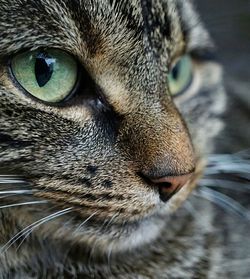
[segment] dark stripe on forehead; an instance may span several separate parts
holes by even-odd
[[[140,9],[138,9],[140,6],[139,0],[129,1],[127,0],[123,1],[117,0],[107,0],[104,4],[102,0],[86,0],[82,1],[74,0],[67,0],[66,4],[67,8],[71,11],[73,19],[77,14],[77,22],[80,23],[82,22],[81,16],[86,18],[90,21],[95,21],[92,23],[100,23],[97,21],[101,21],[105,20],[105,24],[111,28],[113,24],[118,25],[120,24],[120,19],[125,24],[128,29],[133,31],[137,34],[141,33],[143,27]],[[138,1],[138,6],[137,2]]]
[[[141,34],[143,29],[143,23],[139,8],[140,8],[139,0],[130,1],[126,0],[122,1],[118,0],[109,0],[110,6],[114,14],[119,14],[119,15],[123,20],[125,22],[126,26],[129,30],[134,31],[136,35],[137,36]],[[137,6],[134,5],[136,4]]]
[[[81,33],[82,40],[86,42],[88,47],[88,51],[93,55],[102,49],[104,43],[110,42],[114,47],[115,41],[122,42],[122,37],[124,40],[124,45],[128,40],[133,39],[138,40],[143,30],[143,22],[140,7],[140,0],[127,1],[113,0],[106,0],[105,2],[101,0],[84,0],[80,1],[76,0],[67,0],[66,4],[67,8],[70,12],[71,16],[76,24],[79,32]]]
[[[161,1],[155,0],[141,0],[142,13],[144,22],[144,31],[145,31],[149,41],[150,46],[155,49],[159,51],[162,47],[163,41],[165,39],[169,40],[171,37],[171,23],[169,17],[168,19],[167,6],[165,2],[164,5]]]
[[[160,32],[165,38],[169,38],[171,34],[170,23],[169,19],[168,19],[167,15],[166,4],[165,7],[157,0],[141,0],[142,11],[145,25],[149,34],[150,33],[154,32],[158,27],[160,31]]]

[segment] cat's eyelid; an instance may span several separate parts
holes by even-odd
[[[219,60],[217,53],[218,52],[214,49],[208,48],[207,49],[203,48],[198,48],[191,50],[189,53],[192,58],[199,61],[211,61],[218,62]]]
[[[189,51],[186,51],[177,56],[174,57],[170,63],[169,70],[171,70],[181,57],[185,55],[189,55],[192,59],[203,62],[210,61],[219,62],[219,58],[216,49],[208,48],[196,48]]]

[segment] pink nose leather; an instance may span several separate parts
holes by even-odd
[[[188,183],[188,182],[191,178],[193,174],[192,173],[190,174],[183,175],[177,176],[168,176],[160,178],[149,178],[151,181],[152,182],[159,187],[159,191],[161,200],[165,202],[168,200],[176,193],[186,184]]]

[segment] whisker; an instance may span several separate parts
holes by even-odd
[[[55,213],[51,214],[50,215],[40,219],[41,220],[36,221],[33,223],[29,225],[16,234],[4,245],[0,248],[0,254],[4,253],[18,240],[22,237],[30,230],[32,230],[44,223],[69,212],[72,211],[72,208],[66,208],[68,209],[61,210]]]
[[[246,149],[248,150],[243,150],[237,153],[231,154],[213,154],[209,155],[209,160],[218,161],[239,161],[250,160],[250,149]]]
[[[250,185],[246,185],[245,182],[237,181],[231,181],[223,179],[201,179],[199,182],[199,186],[203,187],[222,188],[231,190],[239,192],[249,192],[250,194]]]
[[[237,153],[231,154],[213,154],[209,155],[209,161],[214,161],[219,163],[220,162],[229,162],[227,161],[236,162],[249,161],[250,159],[250,149],[246,149],[248,150],[243,150]]]
[[[205,187],[201,189],[198,189],[198,191],[194,193],[194,196],[198,196],[206,199],[225,209],[242,217],[248,220],[250,220],[250,218],[248,210],[243,206],[239,203],[233,199],[224,194],[221,193],[215,190],[209,189]]]
[[[106,232],[108,228],[111,224],[112,227],[112,223],[116,217],[120,215],[120,211],[121,211],[120,209],[117,213],[113,214],[113,216],[109,219],[105,219],[102,224],[100,228],[100,231]]]
[[[37,193],[37,190],[13,190],[11,191],[0,191],[0,200],[6,199],[11,197],[15,197],[23,195],[27,197],[28,195],[32,196],[36,191]]]
[[[221,172],[228,173],[239,173],[239,174],[243,173],[250,174],[250,161],[249,163],[235,162],[229,162],[225,163],[216,163],[216,165],[214,166],[208,164],[208,165],[205,171],[205,174],[217,174]]]
[[[14,207],[29,205],[40,204],[44,204],[48,202],[46,201],[31,201],[33,202],[18,203],[12,204],[1,206],[0,205],[0,209],[4,209]]]
[[[43,221],[29,229],[25,233],[20,236],[20,239],[23,235],[24,236],[23,240],[22,240],[18,246],[17,246],[16,250],[17,252],[19,248],[20,248],[23,243],[34,230],[39,226],[56,218],[61,217],[61,216],[66,214],[70,212],[70,209],[69,211],[58,213],[57,215],[49,218],[49,215],[47,219]]]
[[[0,184],[28,184],[28,182],[21,178],[17,176],[1,175],[0,176]]]
[[[107,253],[107,262],[109,270],[109,272],[111,276],[113,275],[111,266],[111,262],[113,249],[114,243],[111,242],[108,247],[107,251],[106,255]]]
[[[11,197],[19,196],[21,194],[7,194],[9,195],[0,196],[0,200],[3,199]],[[24,195],[31,195],[34,193],[27,193]]]
[[[240,268],[245,267],[249,268],[250,260],[250,258],[246,258],[242,259],[236,260],[231,260],[226,263],[224,263],[220,264],[220,267],[227,268],[229,268],[229,270],[235,270],[234,267],[239,265],[242,267]]]
[[[246,158],[250,159],[250,148],[246,148],[248,149],[244,149],[235,153],[235,156],[248,157]]]
[[[88,256],[87,266],[91,269],[91,263],[92,263],[94,259],[94,255],[95,249],[98,243],[98,238],[96,238],[96,239],[92,245],[91,244],[91,248]]]
[[[96,216],[97,211],[92,214],[87,218],[75,229],[74,233],[75,233],[79,232],[81,228],[82,228],[84,224],[88,222],[95,214]]]
[[[183,205],[187,211],[191,214],[194,219],[196,219],[199,215],[197,209],[196,211],[192,203],[188,200],[187,199]]]
[[[120,211],[116,213],[115,213],[107,223],[107,220],[104,220],[100,228],[100,231],[104,231],[105,232],[110,224],[114,221],[115,217],[119,216]],[[90,268],[91,264],[91,260],[92,261],[94,257],[95,249],[98,243],[98,240],[96,240],[93,244],[90,251],[88,261],[88,265]]]
[[[208,164],[204,172],[204,179],[213,177],[218,178],[218,176],[226,180],[232,180],[232,182],[242,182],[250,184],[250,149],[233,154],[214,154],[209,156],[208,160]]]
[[[0,191],[0,195],[11,194],[29,194],[34,192],[37,190],[13,190],[11,191]]]
[[[22,180],[7,179],[2,179],[1,177],[0,184],[24,184],[27,183]]]

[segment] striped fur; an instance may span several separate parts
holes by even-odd
[[[203,278],[216,272],[212,262],[215,257],[222,258],[216,248],[219,241],[213,234],[213,209],[209,203],[204,205],[199,201],[194,201],[203,217],[202,222],[196,218],[191,218],[184,207],[176,211],[195,187],[204,167],[205,155],[213,149],[213,139],[223,127],[221,116],[225,106],[225,97],[221,77],[221,66],[214,61],[208,61],[205,54],[213,52],[213,45],[190,0],[133,0],[129,1],[79,0],[38,0],[0,0],[0,174],[8,176],[0,178],[0,191],[8,192],[10,196],[0,199],[0,206],[23,203],[25,205],[0,210],[0,278]],[[13,81],[9,72],[9,59],[18,52],[27,49],[36,49],[47,47],[59,48],[75,56],[89,80],[66,106],[58,107],[48,106],[27,97]],[[166,203],[161,202],[156,188],[150,186],[137,174],[142,172],[162,176],[168,172],[178,174],[190,172],[194,164],[193,155],[196,163],[196,175],[188,185]],[[168,89],[167,74],[176,59],[185,53],[191,53],[194,65],[194,80],[192,86],[183,94],[173,100]]]

